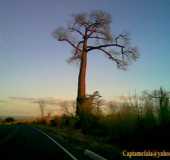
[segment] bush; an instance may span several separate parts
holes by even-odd
[[[12,117],[7,117],[6,119],[5,117],[5,122],[11,123],[9,122],[14,122],[16,120]]]

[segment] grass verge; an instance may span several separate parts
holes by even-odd
[[[81,160],[87,160],[87,157],[84,156],[84,150],[87,149],[88,149],[104,157],[109,160],[116,159],[120,156],[120,150],[118,147],[108,144],[104,143],[99,139],[96,137],[90,137],[92,136],[82,134],[80,130],[75,130],[68,128],[60,129],[56,129],[58,128],[42,125],[35,125],[33,126],[42,130],[57,141],[61,144],[76,157]]]

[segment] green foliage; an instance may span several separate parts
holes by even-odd
[[[153,91],[149,93],[147,91],[146,93],[148,97],[150,102],[155,103],[156,107],[157,105],[158,113],[158,118],[160,125],[167,125],[170,121],[170,106],[169,102],[170,96],[170,92],[167,91],[161,87],[160,89],[156,90]]]
[[[156,124],[156,118],[154,114],[154,107],[152,103],[147,101],[146,100],[144,107],[143,124],[144,123],[143,125],[148,129],[149,129],[153,128]]]
[[[67,127],[74,128],[74,127],[76,124],[78,120],[76,117],[68,115],[63,115],[61,118],[61,126],[62,128]]]

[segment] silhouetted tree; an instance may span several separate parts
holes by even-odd
[[[170,114],[169,102],[170,96],[170,92],[169,92],[165,90],[164,90],[161,86],[159,90],[155,90],[150,93],[146,92],[145,91],[146,95],[148,95],[149,98],[153,99],[158,102],[159,108],[159,117],[160,123],[166,125],[170,120],[170,116],[169,118]]]
[[[73,47],[73,54],[69,60],[69,62],[78,60],[80,63],[80,67],[78,79],[78,83],[77,104],[77,109],[76,111],[78,115],[85,103],[86,97],[86,78],[87,56],[91,51],[98,51],[102,53],[117,65],[118,68],[122,69],[126,69],[129,63],[136,60],[139,56],[138,52],[136,47],[131,46],[129,37],[127,33],[123,33],[116,35],[112,35],[111,30],[111,18],[110,14],[100,10],[96,10],[89,13],[82,13],[73,15],[72,20],[67,26],[66,28],[62,27],[57,28],[52,35],[59,41],[65,41]]]
[[[145,127],[149,129],[150,127],[150,130],[153,126],[154,127],[156,121],[154,113],[154,106],[152,102],[153,101],[150,101],[147,99],[146,98],[144,104],[143,109],[143,113],[144,111],[143,116],[143,122]]]
[[[41,119],[44,119],[44,110],[46,105],[57,105],[60,103],[56,101],[58,100],[56,100],[48,99],[50,100],[46,99],[36,99],[38,100],[34,100],[33,103],[37,103],[39,105],[41,113]]]
[[[68,101],[70,100],[63,100],[65,101],[61,101],[59,104],[59,105],[61,108],[64,114],[67,115],[71,116],[75,114],[75,109],[76,111],[75,107],[76,109],[75,101],[70,101],[72,100]]]
[[[41,117],[43,120],[44,116],[44,109],[46,104],[44,100],[37,100],[33,102],[36,103],[39,105],[41,113]]]
[[[7,117],[6,119],[5,117],[5,122],[14,122],[16,120],[12,117]]]
[[[36,98],[20,97],[8,97],[11,99],[16,100],[27,101],[33,103],[35,103],[39,105],[41,114],[41,118],[44,119],[44,110],[46,105],[58,105],[59,103],[57,99],[49,98],[45,99],[47,98],[42,99]]]

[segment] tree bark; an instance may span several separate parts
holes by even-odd
[[[80,65],[79,75],[78,78],[78,88],[77,99],[77,103],[76,114],[79,115],[81,111],[81,109],[83,106],[84,101],[86,97],[86,78],[87,62],[87,42],[86,33],[85,35],[83,47],[81,58]]]

